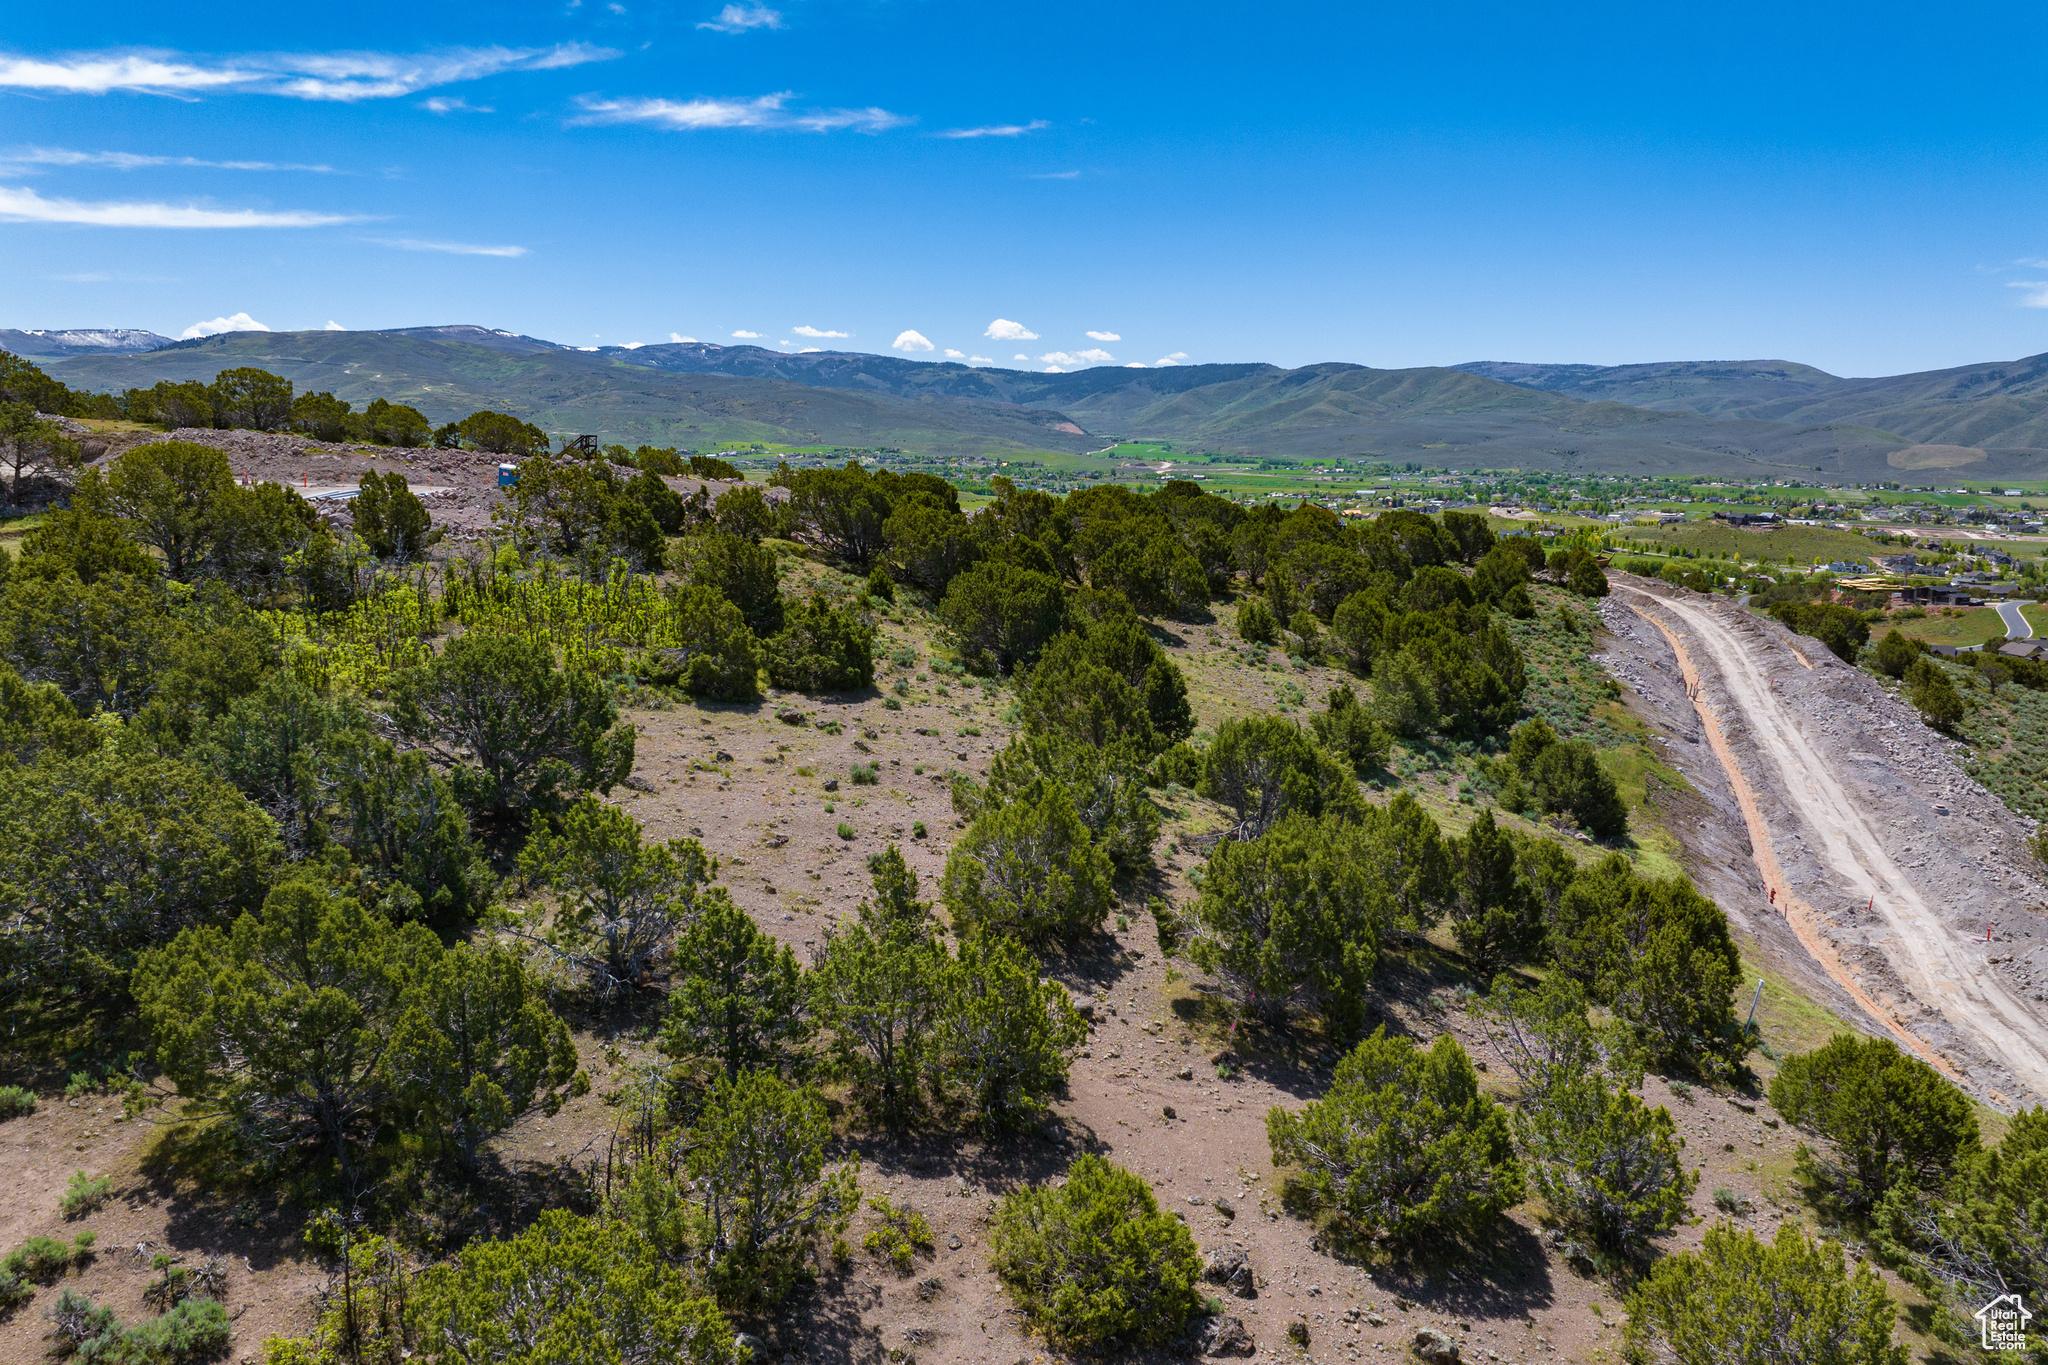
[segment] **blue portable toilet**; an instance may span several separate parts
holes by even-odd
[[[502,489],[514,486],[518,480],[518,466],[513,463],[500,463],[497,467],[497,487]]]

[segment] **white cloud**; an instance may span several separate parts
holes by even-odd
[[[993,365],[995,362],[992,358],[977,356],[969,356],[967,362],[971,365]]]
[[[1072,180],[1078,178],[1082,172],[1078,170],[1058,172],[1032,174],[1025,178],[1044,180]]]
[[[98,226],[166,228],[257,228],[314,227],[360,220],[355,217],[297,211],[269,212],[250,210],[225,210],[147,202],[111,202],[89,203],[65,199],[46,199],[29,189],[0,187],[0,220],[82,224]]]
[[[24,147],[0,152],[0,164],[13,168],[43,165],[88,167],[121,170],[163,167],[226,169],[254,171],[290,171],[335,174],[335,168],[322,164],[277,163],[256,161],[218,161],[185,156],[151,155],[107,151],[93,152],[51,147]]]
[[[343,331],[348,330],[334,320],[330,319],[321,330],[332,331]]]
[[[684,101],[655,98],[602,100],[586,96],[577,99],[585,114],[570,120],[571,126],[640,123],[675,131],[698,131],[732,129],[826,132],[847,129],[873,133],[905,125],[913,120],[880,108],[791,110],[784,107],[794,93],[785,91],[749,99],[701,98]]]
[[[801,354],[818,353],[822,353],[822,348],[816,347],[802,347],[797,353]]]
[[[418,107],[435,114],[445,114],[462,112],[473,113],[495,113],[495,108],[491,106],[472,105],[460,97],[436,96],[422,101]]]
[[[1038,334],[1029,330],[1022,324],[998,317],[990,323],[983,335],[989,338],[1003,340],[1038,340]]]
[[[736,330],[730,334],[732,337],[742,339],[759,339],[761,334],[747,330]]]
[[[686,336],[672,331],[669,335],[670,342],[674,344],[695,344],[697,340],[693,337]]]
[[[738,4],[726,4],[716,19],[699,22],[697,28],[731,34],[737,34],[757,29],[780,29],[784,27],[782,15],[777,11],[756,3],[744,5]]]
[[[1150,368],[1143,362],[1127,362],[1124,367],[1127,368]]]
[[[945,348],[944,355],[949,359],[965,359],[967,354],[957,349],[949,348]]]
[[[636,341],[623,344],[623,349],[632,350],[642,348],[646,343]]]
[[[946,139],[976,139],[990,137],[1013,138],[1044,129],[1051,125],[1045,120],[1034,120],[1026,124],[995,125],[946,130],[934,135]]]
[[[181,339],[190,339],[216,335],[224,333],[249,331],[268,332],[270,328],[252,318],[247,311],[192,324],[181,333]]]
[[[1088,338],[1100,342],[1114,342],[1122,340],[1121,335],[1107,331],[1089,330],[1085,334]]]
[[[2008,281],[2007,287],[2032,291],[2021,299],[2022,306],[2037,308],[2048,308],[2048,281]],[[2033,261],[2026,264],[2039,264]]]
[[[1027,354],[1019,353],[1013,356],[1013,359],[1019,361],[1028,361],[1030,358]]]
[[[1174,352],[1153,362],[1153,367],[1171,367],[1186,361],[1190,357],[1184,352]]]
[[[451,254],[515,258],[529,253],[526,247],[514,245],[490,245],[405,238],[397,239],[366,238],[375,244],[403,250]]]
[[[1079,359],[1096,364],[1114,363],[1114,356],[1099,348],[1090,348],[1076,353]]]
[[[846,338],[851,334],[843,331],[817,329],[807,325],[801,325],[792,329],[795,334],[809,338]]]
[[[569,42],[549,48],[459,48],[411,55],[371,52],[250,55],[214,62],[158,52],[80,54],[56,59],[0,58],[0,87],[77,94],[102,94],[114,91],[191,97],[209,92],[268,94],[308,100],[346,102],[408,95],[430,87],[483,78],[505,72],[560,69],[619,57],[619,51]]]
[[[1063,367],[1083,367],[1095,364],[1114,363],[1114,357],[1105,351],[1098,349],[1089,349],[1074,353],[1060,351],[1050,352],[1039,357],[1042,362]]]
[[[1055,374],[1066,372],[1056,365],[1047,365],[1043,372]]]
[[[934,344],[916,330],[904,330],[891,344],[893,348],[907,353],[916,352],[929,352],[935,349]]]

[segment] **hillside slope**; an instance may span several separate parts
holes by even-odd
[[[136,353],[154,350],[172,344],[172,339],[146,330],[122,328],[43,329],[27,330],[0,328],[0,350],[39,360],[48,357]]]
[[[289,378],[300,390],[325,390],[358,404],[380,397],[413,405],[439,424],[483,407],[509,412],[555,433],[595,432],[608,441],[681,445],[696,448],[748,440],[910,448],[946,453],[1082,450],[1099,443],[1060,413],[985,401],[935,401],[807,386],[777,379],[669,373],[532,338],[476,327],[437,327],[378,332],[235,333],[178,343],[142,355],[70,357],[49,362],[52,374],[75,386],[108,391],[149,386],[161,380],[209,380],[224,367],[259,366]]]
[[[101,390],[210,377],[224,367],[255,364],[358,403],[380,396],[414,404],[438,423],[484,406],[514,413],[553,432],[595,432],[606,440],[704,448],[744,440],[892,447],[937,454],[1099,450],[1111,436],[1167,439],[1250,456],[1359,457],[1450,468],[1517,468],[1647,475],[1796,473],[1848,479],[1891,478],[1903,469],[1962,466],[1978,477],[2024,478],[2048,475],[2048,357],[1880,379],[1842,379],[1790,361],[1678,362],[1616,367],[1495,363],[1389,370],[1333,362],[1290,369],[1259,363],[1045,373],[829,351],[793,354],[696,342],[586,350],[484,327],[447,325],[376,332],[236,333],[168,344],[142,354],[75,352],[38,358],[68,383]],[[1932,459],[1910,447],[1944,446]]]
[[[1981,363],[1942,370],[1873,378],[1844,378],[1788,361],[1678,362],[1618,366],[1542,365],[1507,362],[1472,362],[1457,369],[1545,392],[1587,399],[1606,399],[1652,409],[1677,410],[1808,428],[1822,425],[1857,426],[1891,434],[1908,444],[1937,444],[1984,450],[1988,460],[2048,452],[2048,354],[2010,361]]]
[[[1663,411],[1688,411],[1711,416],[1743,409],[1756,404],[1798,398],[1845,381],[1811,366],[1780,360],[1716,362],[1663,362],[1614,366],[1504,362],[1473,362],[1454,366],[1457,370],[1535,389],[1588,400],[1604,400]]]

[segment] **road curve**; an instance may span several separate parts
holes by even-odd
[[[1624,587],[1629,606],[1663,633],[1677,654],[1708,736],[1745,813],[1758,870],[1804,947],[1870,1017],[1906,1047],[1953,1077],[1958,1070],[1937,1046],[1869,996],[1822,935],[1815,909],[1786,878],[1756,794],[1762,790],[1789,808],[1778,819],[1796,821],[1805,844],[1889,929],[1887,958],[1905,990],[2036,1094],[2048,1094],[2048,1025],[1972,958],[1956,932],[1942,920],[1885,846],[1880,834],[1774,691],[1769,669],[1710,607],[1677,592],[1667,595]],[[1718,705],[1710,705],[1701,679],[1711,671],[1719,703],[1732,708],[1749,735],[1739,753],[1726,741]],[[2007,1098],[1993,1090],[1993,1103]]]
[[[2021,640],[2031,638],[2034,634],[2032,625],[2024,616],[2020,608],[2033,603],[2013,602],[2002,602],[1994,605],[2007,628],[2007,638]]]

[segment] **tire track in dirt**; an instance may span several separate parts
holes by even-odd
[[[1760,775],[1811,833],[1825,863],[1869,901],[1891,932],[1887,960],[1912,998],[1935,1012],[2035,1091],[2048,1092],[2048,1057],[2041,1020],[1963,955],[1956,937],[1913,885],[1811,741],[1773,696],[1767,669],[1710,609],[1629,587],[1629,607],[1664,634],[1678,660],[1712,749],[1726,772],[1749,830],[1757,868],[1803,947],[1874,1022],[1931,1065],[1966,1085],[1956,1066],[1942,1051],[1869,996],[1820,931],[1818,911],[1794,891],[1782,867],[1753,781],[1743,768],[1702,685],[1704,661],[1753,736],[1755,756],[1771,762],[1777,773]],[[1979,1085],[1987,1100],[2009,1111],[2015,1105],[2008,1096]],[[1684,638],[1665,613],[1684,627]]]

